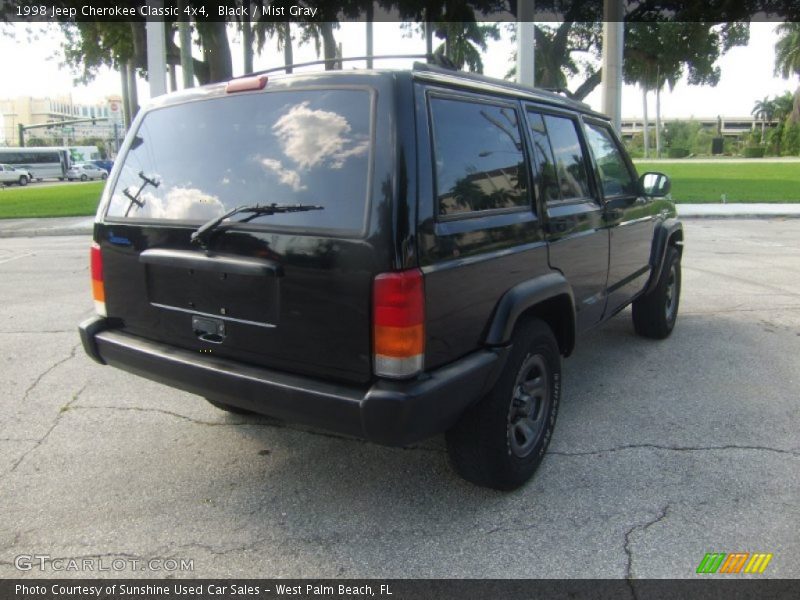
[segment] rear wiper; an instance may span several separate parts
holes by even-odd
[[[258,216],[270,215],[283,213],[300,212],[314,210],[324,210],[323,206],[298,204],[292,205],[279,205],[274,203],[269,205],[245,205],[237,207],[218,217],[212,219],[204,224],[191,234],[191,242],[196,243],[207,250],[207,242],[213,232],[221,225],[223,221],[237,214],[244,213],[251,213],[251,215],[238,222],[246,222]]]

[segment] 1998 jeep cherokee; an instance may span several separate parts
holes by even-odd
[[[633,324],[640,335],[662,339],[672,332],[678,309],[683,234],[662,173],[638,175],[605,116],[555,94],[422,64],[406,71],[342,71],[269,78],[262,74],[161,97],[137,115],[98,206],[91,255],[92,288],[98,315],[79,326],[84,348],[94,360],[207,397],[214,406],[234,412],[252,411],[362,437],[381,444],[405,445],[444,431],[452,465],[468,481],[500,489],[512,489],[526,482],[540,463],[552,434],[562,388],[560,359],[572,353],[576,336],[633,303]]]

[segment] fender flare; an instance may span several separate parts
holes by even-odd
[[[667,249],[672,238],[677,235],[679,251],[683,252],[681,247],[683,239],[683,225],[677,218],[669,218],[656,226],[651,253],[651,275],[643,293],[646,294],[651,292],[655,287],[660,277],[662,272]]]
[[[563,321],[565,326],[563,331],[553,331],[559,339],[559,344],[564,355],[569,355],[574,347],[576,330],[575,323],[574,295],[571,287],[561,272],[555,271],[520,283],[506,291],[497,304],[484,338],[484,344],[492,346],[506,345],[510,342],[518,320],[526,311],[544,303],[557,300],[569,305],[568,313]]]

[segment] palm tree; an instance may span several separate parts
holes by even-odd
[[[787,22],[776,27],[776,32],[780,37],[775,46],[775,74],[787,79],[794,75],[800,76],[800,22]],[[790,119],[794,122],[800,121],[800,85],[794,95],[794,104]]]
[[[278,51],[283,51],[285,68],[286,73],[292,73],[293,55],[293,37],[289,21],[268,21],[260,20],[254,24],[254,30],[258,53],[261,53],[269,37],[276,37]]]
[[[782,95],[774,97],[772,101],[774,109],[773,117],[781,122],[792,112],[793,104],[793,100],[791,92],[787,92]]]
[[[761,100],[756,102],[751,112],[754,117],[761,119],[761,144],[763,144],[765,140],[765,132],[766,122],[770,121],[774,118],[775,110],[775,103],[767,97],[765,97]]]
[[[453,62],[458,69],[462,69],[466,65],[470,71],[483,73],[483,63],[481,57],[481,52],[486,52],[488,39],[499,39],[499,30],[497,25],[481,25],[473,21],[468,22],[440,22],[436,30],[437,37],[443,38],[444,42],[436,49],[434,53],[442,53]]]

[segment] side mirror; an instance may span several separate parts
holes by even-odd
[[[664,197],[668,195],[671,189],[671,182],[668,176],[659,172],[646,172],[641,176],[639,180],[642,191],[644,195],[654,197]]]

